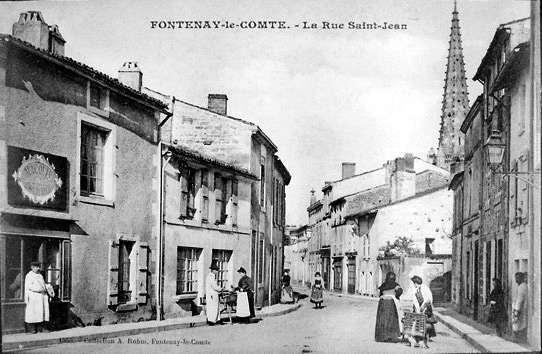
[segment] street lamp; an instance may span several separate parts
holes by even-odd
[[[540,189],[538,185],[533,183],[529,178],[536,173],[530,172],[506,171],[500,171],[502,168],[502,164],[505,151],[505,145],[502,141],[502,133],[497,130],[493,130],[491,134],[487,140],[485,144],[485,151],[489,161],[489,165],[491,170],[493,174],[498,174],[502,175],[511,176],[526,183],[535,188]],[[528,175],[527,179],[521,177],[518,175]]]

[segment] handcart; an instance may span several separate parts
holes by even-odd
[[[222,291],[219,295],[219,302],[224,305],[224,308],[219,312],[222,313],[226,310],[230,324],[233,324],[231,313],[235,312],[235,308],[237,300],[237,296],[236,292],[230,291]]]
[[[414,337],[421,337],[427,346],[427,333],[426,331],[427,317],[425,313],[405,312],[403,320],[403,332],[402,334],[403,340],[407,337],[411,336]]]

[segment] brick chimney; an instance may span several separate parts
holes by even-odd
[[[142,77],[143,75],[137,63],[138,62],[128,61],[123,64],[123,65],[118,71],[118,78],[121,83],[137,91],[141,92],[142,84]]]
[[[355,163],[347,162],[343,162],[342,165],[342,179],[345,179],[351,177],[355,175]]]
[[[228,101],[227,95],[223,94],[209,94],[208,97],[208,108],[209,110],[221,115],[227,115],[227,99]]]
[[[415,195],[416,191],[416,185],[415,181],[416,175],[414,168],[414,158],[412,154],[408,153],[401,157],[390,161],[385,165],[386,169],[386,178],[388,179],[390,187],[390,197],[392,202],[404,199]]]

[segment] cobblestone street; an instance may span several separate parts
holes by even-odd
[[[433,342],[429,342],[430,349],[410,348],[404,343],[378,343],[374,341],[374,330],[377,302],[373,300],[357,299],[333,296],[326,296],[323,309],[319,310],[314,309],[306,297],[301,299],[302,307],[298,310],[282,316],[265,318],[257,323],[246,325],[237,323],[211,327],[199,327],[187,329],[106,339],[104,343],[70,343],[25,351],[23,353],[76,353],[80,354],[103,353],[158,353],[162,354],[183,352],[198,353],[415,353],[422,351],[426,353],[470,353],[476,350],[442,324],[437,324],[437,336]]]

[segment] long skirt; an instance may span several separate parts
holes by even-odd
[[[401,330],[399,324],[398,313],[395,301],[390,298],[382,298],[379,300],[376,318],[375,335],[375,341],[380,342],[396,342],[401,334]]]
[[[292,286],[282,287],[281,302],[282,303],[292,303],[294,302],[292,294]]]
[[[236,316],[239,317],[243,318],[251,316],[250,315],[250,309],[248,297],[248,293],[246,292],[237,292],[237,297]]]
[[[323,292],[322,288],[313,286],[312,288],[311,297],[310,301],[315,304],[324,302],[323,301]]]

